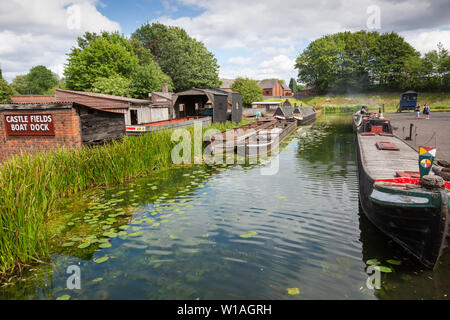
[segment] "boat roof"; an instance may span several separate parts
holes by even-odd
[[[358,133],[358,139],[361,155],[361,161],[368,175],[374,180],[395,178],[398,171],[419,171],[418,156],[418,152],[395,136],[382,136],[378,135],[372,136],[362,136]],[[400,149],[399,151],[383,150],[379,150],[376,145],[379,142],[390,142],[396,145]]]

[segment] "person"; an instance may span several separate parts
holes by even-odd
[[[430,108],[428,104],[425,104],[424,109],[424,113],[426,117],[426,119],[430,119],[429,116],[430,112]]]
[[[419,104],[418,104],[415,109],[416,113],[416,117],[417,119],[420,118],[420,114],[421,108]]]
[[[360,113],[362,114],[360,115],[364,115],[363,116],[367,114],[368,113],[366,107],[367,106],[362,106],[361,109]]]

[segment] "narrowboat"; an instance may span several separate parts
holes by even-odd
[[[450,183],[430,171],[434,157],[431,161],[425,160],[419,161],[419,153],[403,141],[392,134],[392,128],[389,121],[372,114],[368,115],[355,115],[354,122],[358,163],[360,204],[367,218],[380,230],[391,238],[427,268],[434,268],[439,259],[449,244],[448,225],[449,221],[448,210]],[[428,173],[422,176],[420,164],[428,169]],[[424,152],[433,148],[421,148],[419,152]]]
[[[205,137],[204,140],[206,143],[210,145],[212,155],[213,154],[230,153],[234,152],[236,146],[244,140],[254,135],[259,131],[274,125],[277,120],[272,118],[267,119],[263,119],[255,121],[249,124],[238,127]]]
[[[278,120],[262,130],[259,130],[256,134],[246,138],[246,139],[240,141],[237,146],[237,151],[239,155],[244,155],[244,151],[246,156],[261,156],[265,155],[275,148],[279,146],[279,144],[297,128],[297,123],[294,119],[290,119],[286,120]]]

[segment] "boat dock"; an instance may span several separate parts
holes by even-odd
[[[425,119],[423,114],[421,114],[421,118],[416,119],[416,114],[412,112],[404,112],[400,113],[390,113],[385,115],[391,122],[394,134],[403,139],[404,141],[418,151],[419,146],[429,146],[437,148],[436,158],[450,161],[450,112],[430,112],[430,119]],[[411,130],[410,129],[412,123],[412,134],[410,134]]]

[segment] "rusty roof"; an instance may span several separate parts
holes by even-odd
[[[132,103],[135,104],[149,104],[152,102],[149,100],[140,99],[125,97],[112,95],[99,93],[88,92],[80,91],[68,90],[56,89],[56,91],[64,93],[64,92],[74,94],[92,97],[96,97],[106,99],[119,101]]]

